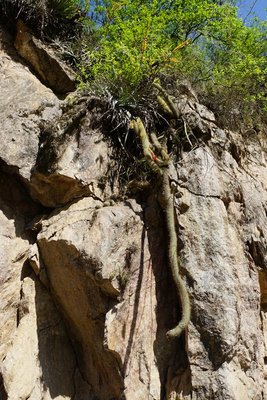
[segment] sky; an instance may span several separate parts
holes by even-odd
[[[247,21],[255,16],[263,20],[267,20],[267,10],[266,12],[267,6],[267,0],[238,0],[237,4],[239,8],[239,16],[246,20],[246,23]]]

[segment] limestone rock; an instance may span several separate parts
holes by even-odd
[[[72,399],[75,392],[75,387],[73,376],[76,366],[76,362],[74,354],[61,317],[55,308],[50,296],[47,292],[33,275],[23,279],[21,290],[21,297],[19,305],[19,311],[18,326],[12,338],[12,342],[9,348],[2,365],[2,374],[4,379],[6,391],[10,400],[25,399]]]
[[[4,356],[6,348],[16,327],[17,310],[20,299],[20,283],[21,267],[24,261],[27,257],[28,246],[26,241],[16,235],[14,224],[12,220],[9,220],[1,210],[0,214],[1,226],[1,231],[0,252],[1,256],[0,265],[1,297],[1,304],[0,335],[1,339],[0,346],[0,352],[1,358]]]
[[[64,113],[61,118],[57,119],[42,132],[39,146],[39,150],[35,166],[32,172],[30,183],[30,190],[33,198],[44,205],[50,207],[56,207],[64,205],[74,199],[90,195],[102,200],[116,194],[117,190],[117,177],[115,161],[112,158],[113,151],[102,133],[97,129],[93,128],[90,118],[90,112],[87,112],[86,106],[79,106],[73,108],[70,114],[68,112]]]
[[[5,168],[21,177],[26,184],[33,198],[38,202],[48,207],[58,207],[83,196],[92,195],[103,200],[115,193],[116,179],[114,179],[115,163],[112,159],[112,150],[101,132],[92,126],[86,106],[68,107],[72,112],[62,112],[63,105],[54,94],[37,79],[21,61],[15,50],[10,36],[1,27],[0,32],[0,90],[2,94],[0,101],[0,138],[2,144],[0,150],[0,162],[4,164]]]
[[[17,22],[17,33],[15,43],[15,47],[22,58],[28,62],[44,84],[50,88],[56,93],[64,94],[75,90],[75,76],[71,69],[65,65],[57,58],[56,54],[39,40],[33,36],[27,26],[20,20]]]
[[[27,222],[35,214],[40,212],[40,208],[34,203],[28,195],[24,185],[13,174],[5,173],[1,168],[0,173],[0,292],[0,372],[2,385],[0,385],[0,398],[13,400],[72,399],[75,392],[74,374],[76,369],[76,359],[61,316],[58,312],[49,293],[31,270],[27,260],[30,255],[29,244],[33,239],[24,229]]]
[[[166,368],[172,357],[168,360],[166,355],[160,355],[160,346],[164,344],[166,354],[170,354],[174,347],[174,343],[168,343],[165,337],[167,327],[163,325],[158,332],[155,290],[157,285],[166,285],[150,279],[152,266],[149,255],[148,240],[141,219],[141,209],[134,202],[98,208],[99,203],[89,198],[78,201],[69,207],[58,211],[45,221],[42,231],[38,234],[38,245],[42,259],[47,269],[52,292],[75,338],[74,345],[80,356],[79,365],[83,375],[92,388],[92,392],[100,399],[120,398],[124,394],[126,399],[137,399],[144,398],[159,399],[161,390],[160,373],[157,365]],[[154,361],[153,344],[159,349]],[[163,264],[160,271],[156,271],[157,277],[162,272]],[[148,331],[149,335],[143,335],[143,331]],[[166,304],[171,300],[167,298],[164,302]],[[125,318],[129,320],[129,324],[125,324]]]
[[[0,106],[0,139],[1,143],[0,158],[6,165],[11,167],[17,171],[25,179],[30,179],[31,171],[34,165],[38,153],[39,137],[40,132],[39,125],[40,121],[48,121],[60,114],[59,105],[59,101],[52,91],[41,84],[37,78],[32,74],[26,66],[21,63],[12,43],[11,37],[0,26],[0,89],[1,93]]]
[[[266,174],[266,164],[256,168],[256,159],[253,154],[266,153],[258,142],[246,158],[241,158],[239,166],[229,150],[218,151],[218,145],[214,146],[211,141],[209,147],[203,146],[192,152],[185,168],[191,172],[183,186],[183,191],[190,193],[190,204],[185,213],[178,218],[182,228],[180,237],[184,244],[182,255],[183,265],[187,272],[193,296],[193,318],[189,328],[188,345],[188,353],[192,376],[193,398],[198,399],[214,398],[245,399],[263,399],[266,394],[264,387],[265,355],[260,309],[264,308],[264,302],[259,283],[266,275],[266,207],[267,193],[264,185]],[[243,140],[240,136],[236,142],[242,144]],[[180,177],[186,172],[183,168]],[[207,390],[207,381],[211,388]]]
[[[267,229],[267,148],[266,133],[252,130],[242,134],[218,128],[212,113],[198,101],[191,89],[180,87],[181,97],[176,101],[188,134],[185,138],[182,159],[170,166],[170,174],[176,209],[181,273],[189,291],[192,307],[192,317],[188,328],[180,338],[168,342],[165,332],[174,327],[180,317],[179,299],[166,260],[167,236],[164,226],[164,215],[153,192],[138,205],[134,199],[119,197],[118,177],[120,165],[109,142],[94,122],[93,108],[103,117],[96,104],[62,102],[32,74],[17,55],[8,36],[1,30],[0,68],[2,97],[0,101],[1,130],[0,165],[0,358],[0,398],[14,400],[68,399],[75,400],[178,400],[267,400]]]

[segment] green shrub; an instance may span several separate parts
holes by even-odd
[[[266,57],[267,51],[266,24],[256,20],[253,26],[245,26],[243,22],[237,15],[237,9],[229,2],[207,0],[175,1],[148,0],[139,1],[110,0],[93,3],[94,18],[97,22],[94,38],[89,45],[84,45],[80,65],[81,86],[87,85],[97,87],[103,86],[122,102],[132,101],[132,97],[141,98],[145,91],[151,91],[151,81],[159,75],[169,77],[174,80],[187,79],[197,86],[200,93],[207,101],[215,98],[217,92],[216,104],[220,105],[220,97],[224,104],[230,99],[229,105],[239,107],[245,112],[248,102],[253,108],[262,110],[266,109]]]
[[[186,79],[190,81],[207,104],[211,105],[218,114],[234,111],[232,115],[242,115],[245,121],[253,120],[256,113],[264,120],[267,108],[266,83],[267,79],[267,23],[257,20],[250,26],[246,26],[238,16],[234,1],[208,0],[130,0],[113,0],[91,1],[89,6],[89,0],[1,0],[0,5],[1,20],[5,22],[10,20],[13,25],[16,18],[21,18],[38,33],[53,40],[58,37],[66,51],[78,67],[80,86],[94,92],[107,93],[121,105],[142,106],[151,93],[153,80],[158,77],[173,82]]]

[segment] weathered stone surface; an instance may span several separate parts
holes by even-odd
[[[79,201],[69,207],[58,211],[43,223],[43,228],[37,238],[41,256],[48,272],[52,292],[68,323],[75,339],[74,344],[80,355],[80,367],[94,394],[101,399],[119,398],[124,393],[126,399],[137,399],[144,398],[159,399],[161,390],[161,378],[158,366],[166,368],[170,360],[160,354],[159,343],[164,344],[166,354],[175,349],[173,343],[167,343],[165,336],[167,326],[157,326],[156,295],[156,285],[165,286],[166,282],[160,283],[151,278],[154,274],[148,250],[148,239],[141,220],[141,208],[134,202],[99,208],[100,202],[88,198]],[[157,277],[165,268],[160,252],[161,270],[157,271]],[[153,345],[159,349],[154,361]],[[166,298],[165,305],[171,300]],[[144,330],[149,333],[144,336]]]
[[[0,398],[13,400],[72,399],[76,391],[75,387],[74,374],[77,367],[74,353],[61,316],[56,309],[49,293],[39,281],[27,262],[29,255],[29,243],[34,238],[25,232],[24,227],[28,220],[41,211],[39,207],[35,204],[28,195],[26,189],[16,176],[5,172],[1,168],[0,173],[0,312],[0,373],[3,384],[0,388]]]
[[[207,140],[211,138],[212,128],[216,128],[215,119],[214,114],[203,105],[198,102],[194,94],[190,92],[185,95],[179,96],[177,103],[177,108],[182,115],[184,124],[184,128],[187,132],[187,137],[195,142],[195,138],[201,138]]]
[[[70,399],[74,398],[75,390],[74,375],[76,367],[76,360],[61,317],[55,308],[50,296],[34,275],[24,278],[21,288],[21,298],[19,303],[18,316],[18,325],[13,335],[11,343],[2,365],[2,373],[5,384],[5,389],[10,400],[25,399],[37,400],[38,399]]]
[[[77,103],[60,107],[57,98],[34,77],[16,55],[7,35],[1,31],[1,74],[7,79],[0,82],[4,95],[1,100],[0,193],[0,341],[0,398],[14,400],[68,399],[77,400],[135,400],[139,399],[162,400],[267,400],[267,229],[267,205],[266,133],[252,130],[242,135],[218,128],[211,112],[199,103],[189,87],[180,88],[179,109],[183,116],[181,123],[187,129],[182,160],[170,169],[172,187],[176,189],[175,203],[177,214],[181,270],[189,290],[192,304],[192,317],[188,330],[177,340],[167,341],[165,334],[180,318],[179,301],[166,261],[167,236],[164,226],[164,214],[152,194],[140,206],[132,199],[117,201],[118,165],[108,142],[94,124],[90,109]],[[54,211],[42,206],[57,207]]]
[[[75,82],[75,75],[71,69],[65,65],[57,58],[56,54],[39,40],[33,36],[27,26],[22,21],[18,21],[17,26],[17,33],[15,43],[16,49],[22,58],[26,60],[30,65],[45,85],[52,89],[54,92],[64,94],[75,90],[76,87]]]
[[[15,168],[23,178],[29,179],[31,174],[31,170],[35,163],[38,152],[39,138],[40,131],[39,126],[40,121],[48,121],[60,113],[59,108],[59,101],[52,91],[44,86],[39,81],[20,60],[13,46],[11,38],[0,26],[0,90],[1,94],[0,105],[0,138],[1,144],[0,157],[7,165]]]
[[[30,184],[30,189],[32,197],[44,205],[50,207],[56,207],[64,205],[74,199],[90,195],[103,201],[118,192],[117,187],[117,167],[112,155],[113,151],[104,136],[99,130],[92,127],[89,113],[85,116],[86,112],[86,108],[77,107],[72,110],[73,116],[66,113],[62,115],[61,119],[57,120],[46,129],[41,138],[40,147],[35,167],[32,174]],[[80,120],[76,119],[80,114]]]
[[[1,209],[0,215],[1,225],[1,230],[0,253],[1,251],[0,268],[1,294],[1,308],[0,331],[1,342],[0,353],[2,358],[5,353],[5,350],[9,342],[16,327],[17,309],[20,298],[20,285],[21,265],[27,256],[28,242],[16,236],[14,221],[8,219]]]
[[[26,190],[15,176],[5,173],[0,168],[0,290],[1,294],[0,299],[0,311],[1,315],[0,322],[0,357],[1,363],[10,345],[17,326],[17,314],[20,301],[20,295],[22,266],[27,258],[28,250],[28,243],[27,236],[24,235],[24,225],[27,218],[31,218],[38,211],[38,207],[34,204],[28,196]]]
[[[187,196],[186,200],[181,199],[181,203],[186,202],[188,206],[186,212],[180,216],[181,238],[184,244],[182,255],[183,265],[186,270],[192,296],[193,312],[192,323],[189,328],[188,345],[188,353],[192,377],[193,399],[263,399],[266,395],[264,380],[265,356],[262,327],[260,315],[261,299],[259,281],[259,267],[262,276],[266,276],[266,202],[267,198],[266,185],[266,164],[257,165],[254,155],[266,153],[266,146],[259,143],[246,149],[246,157],[240,159],[239,166],[231,152],[231,147],[214,146],[212,142],[207,146],[203,146],[192,152],[186,162],[186,168],[181,168],[180,175],[183,193]],[[236,143],[243,144],[243,137],[235,137]],[[229,145],[229,140],[224,143]]]
[[[15,50],[10,36],[1,27],[0,32],[0,90],[2,95],[0,101],[0,139],[2,144],[0,150],[0,159],[6,166],[25,180],[33,198],[38,202],[49,207],[58,207],[83,196],[92,195],[104,199],[115,192],[116,181],[114,177],[115,163],[111,158],[112,149],[103,139],[103,134],[91,126],[90,114],[85,118],[87,111],[86,106],[68,107],[68,111],[62,113],[63,105],[54,94],[37,79],[22,62]]]

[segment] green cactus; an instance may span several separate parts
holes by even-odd
[[[168,258],[172,273],[173,279],[178,291],[180,297],[182,312],[182,318],[176,327],[168,331],[166,335],[170,338],[174,337],[178,337],[186,328],[190,320],[191,311],[189,295],[185,284],[179,273],[179,261],[177,255],[177,235],[175,227],[175,214],[173,200],[173,196],[170,188],[168,168],[164,168],[164,171],[162,177],[162,185],[164,208],[165,213],[166,217],[166,221],[167,229],[169,237],[168,250]]]
[[[182,310],[182,318],[177,326],[167,332],[166,334],[168,338],[178,337],[187,327],[190,320],[191,311],[189,295],[185,284],[179,273],[179,263],[177,253],[177,234],[175,226],[175,212],[174,208],[173,195],[171,191],[169,179],[169,168],[170,158],[166,148],[159,142],[155,133],[151,133],[151,143],[147,132],[140,118],[136,118],[138,119],[131,121],[131,127],[135,132],[141,143],[144,155],[146,160],[153,171],[161,176],[162,182],[162,197],[161,205],[165,212],[167,229],[169,238],[168,249],[168,259],[174,282],[177,288],[180,298]],[[167,92],[163,89],[159,83],[155,81],[154,85],[162,94],[164,99],[160,98],[161,100],[160,105],[164,102],[166,106],[166,110],[170,110],[175,119],[179,117],[179,113]],[[159,156],[155,156],[154,149],[161,155]]]
[[[174,103],[169,95],[166,91],[161,85],[159,79],[155,79],[157,80],[154,80],[153,85],[162,95],[162,97],[160,95],[158,99],[160,105],[167,111],[171,111],[172,114],[174,118],[179,119],[180,117],[180,115]],[[163,106],[164,103],[163,102],[165,101],[165,105]],[[160,101],[159,99],[160,97]]]

